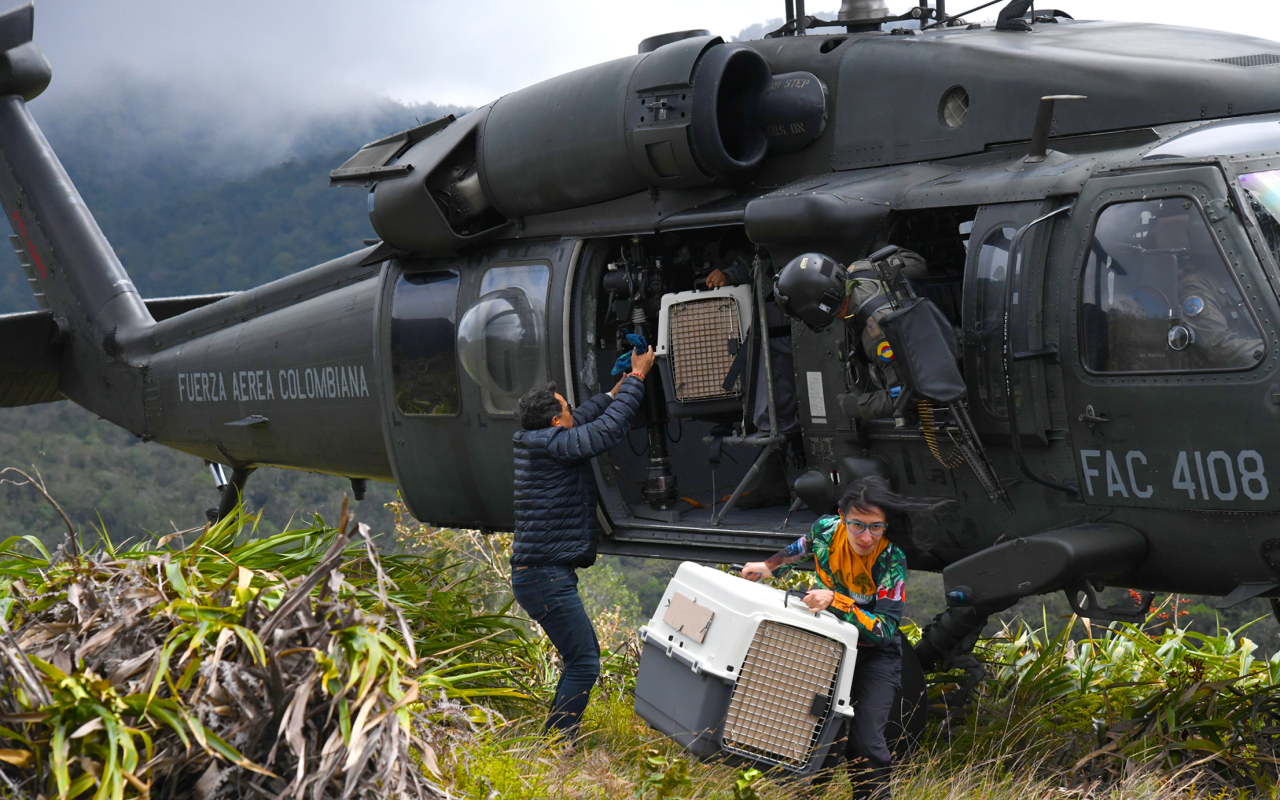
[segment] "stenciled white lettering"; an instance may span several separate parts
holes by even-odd
[[[212,402],[226,399],[225,388],[220,372],[186,372],[178,374],[177,378],[179,401],[188,402]]]
[[[333,366],[277,369],[274,375],[267,369],[229,371],[226,376],[221,372],[181,372],[177,374],[178,401],[183,402],[210,402],[227,400],[226,379],[230,379],[231,386],[230,399],[237,402],[254,401],[284,401],[312,399],[366,398],[371,397],[363,365],[342,364]]]
[[[1105,450],[1080,450],[1080,474],[1088,497],[1097,496],[1092,478],[1105,476],[1107,498],[1150,500],[1156,495],[1156,486],[1163,485],[1179,493],[1185,492],[1185,500],[1198,504],[1219,502],[1235,504],[1242,500],[1259,501],[1266,500],[1270,493],[1263,457],[1257,450],[1228,451],[1224,450],[1184,450],[1168,456],[1169,473],[1152,466],[1146,454],[1138,449],[1124,452]],[[1094,459],[1102,459],[1101,465]]]
[[[1101,451],[1097,450],[1081,450],[1080,455],[1083,474],[1085,478],[1087,490],[1090,496],[1094,495],[1091,479],[1101,474],[1099,470],[1091,468],[1088,463],[1089,458],[1101,457]]]

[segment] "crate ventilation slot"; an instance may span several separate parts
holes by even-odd
[[[731,296],[682,302],[670,308],[670,360],[676,400],[687,402],[740,396],[742,381],[740,376],[728,392],[722,386],[742,342],[742,334],[737,303]]]
[[[724,748],[755,759],[764,759],[793,768],[803,768],[816,746],[836,684],[844,647],[833,639],[772,621],[764,621],[759,626],[747,654],[731,698],[723,736]]]

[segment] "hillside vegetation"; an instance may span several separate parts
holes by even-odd
[[[286,532],[265,536],[239,513],[211,529],[142,540],[126,548],[84,533],[51,552],[32,536],[0,540],[0,782],[12,796],[77,798],[388,797],[770,800],[799,797],[827,800],[848,796],[848,776],[838,761],[809,783],[731,763],[695,761],[632,714],[637,648],[619,605],[592,608],[606,650],[602,677],[575,750],[537,736],[558,673],[553,647],[510,603],[506,562],[511,537],[429,529],[407,521],[395,527],[396,552],[379,554],[366,530],[348,522],[344,507],[335,529],[316,519]],[[1043,625],[1014,625],[978,645],[989,675],[966,704],[956,704],[954,676],[931,677],[931,722],[918,750],[895,766],[894,796],[954,800],[1233,798],[1274,795],[1280,760],[1280,657],[1262,660],[1244,631],[1205,637],[1158,618],[1141,625],[1088,626],[1075,619],[1056,636]]]
[[[245,140],[238,149],[212,132],[167,136],[165,132],[183,112],[178,100],[135,91],[85,99],[81,104],[44,108],[37,99],[31,110],[140,292],[146,297],[243,290],[323,262],[362,247],[364,238],[375,236],[368,221],[365,191],[328,187],[328,175],[365,143],[450,112],[463,113],[465,109],[402,105],[385,100],[350,109],[349,115],[299,121],[296,131],[258,133],[262,136],[284,137],[292,142],[287,159],[257,167],[264,144]],[[7,248],[0,253],[0,313],[37,308],[16,259]]]

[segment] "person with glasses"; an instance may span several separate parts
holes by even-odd
[[[771,577],[779,570],[812,555],[823,588],[810,590],[803,601],[812,613],[828,611],[859,628],[859,648],[850,698],[854,709],[848,741],[849,762],[855,773],[850,775],[854,798],[888,798],[891,757],[884,732],[894,698],[901,684],[902,643],[897,632],[904,606],[908,540],[910,515],[932,514],[949,500],[912,500],[892,492],[886,479],[873,476],[853,481],[838,504],[838,515],[821,517],[807,534],[765,561],[746,563],[740,574],[752,582]]]

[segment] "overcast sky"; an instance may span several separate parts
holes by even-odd
[[[476,0],[110,0],[39,0],[36,12],[36,41],[54,65],[54,82],[45,101],[53,104],[119,80],[162,83],[196,103],[270,104],[281,110],[331,108],[351,98],[379,94],[403,101],[480,105],[510,91],[563,72],[633,53],[642,37],[673,30],[702,27],[729,38],[749,26],[782,15],[783,0]],[[1280,0],[1054,0],[1052,4],[1079,18],[1145,20],[1222,29],[1280,40]],[[810,12],[831,11],[840,3],[809,1]],[[904,11],[910,2],[890,0],[890,8]],[[972,19],[993,18],[998,5]],[[950,0],[951,12],[963,11],[965,4]]]

